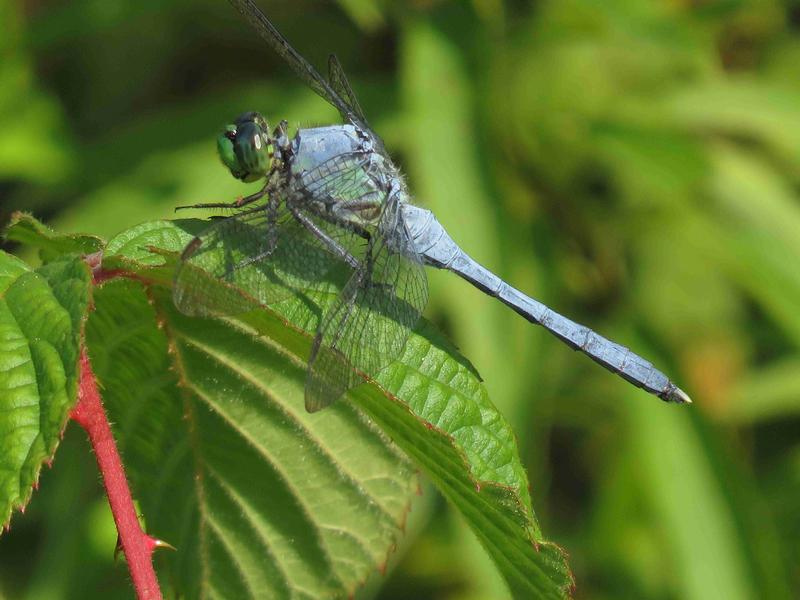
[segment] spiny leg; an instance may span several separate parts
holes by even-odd
[[[371,239],[371,234],[367,229],[356,223],[328,213],[318,214],[320,218],[333,225],[337,225],[350,231],[367,241]]]
[[[375,239],[371,233],[365,228],[358,224],[330,214],[320,214],[319,217],[332,224],[341,226],[351,231],[364,239],[367,243],[364,259],[366,267],[363,274],[363,280],[368,285],[386,286],[387,284],[371,282],[374,263],[373,254]],[[357,266],[359,261],[355,259]],[[347,263],[354,267],[351,263]]]
[[[323,243],[337,256],[348,264],[351,268],[358,269],[360,265],[360,261],[351,254],[340,244],[317,226],[315,223],[299,210],[293,207],[288,207],[293,216],[316,237]]]
[[[373,246],[373,238],[369,237],[367,243],[367,247],[364,258],[365,264],[365,268],[356,272],[359,279],[359,283],[358,287],[365,285],[374,285],[371,281],[371,277],[374,261],[372,256]],[[345,308],[346,312],[339,328],[334,334],[331,344],[331,348],[336,348],[348,322],[352,317],[356,307],[356,297],[359,292],[356,291]]]
[[[184,249],[181,254],[181,260],[185,261],[192,257],[195,253],[203,244],[203,239],[199,236],[195,236],[191,241]],[[240,217],[265,210],[260,206],[259,207],[251,208],[240,212],[235,216]]]
[[[186,209],[222,208],[235,209],[247,205],[260,199],[266,195],[272,190],[269,183],[260,190],[248,196],[238,198],[236,201],[229,203],[203,203],[192,205],[188,205],[175,207],[175,211]]]

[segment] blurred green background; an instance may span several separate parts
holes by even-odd
[[[402,165],[417,196],[475,258],[552,307],[641,353],[668,372],[696,400],[693,407],[667,406],[624,383],[452,275],[432,272],[429,316],[456,341],[485,378],[487,389],[516,430],[544,535],[565,547],[577,581],[577,598],[788,598],[800,596],[800,63],[800,2],[764,0],[363,1],[258,2],[299,50],[322,68],[329,51],[337,52],[376,130]],[[336,122],[336,112],[307,90],[222,0],[0,0],[0,222],[14,210],[30,211],[56,228],[108,236],[141,221],[172,217],[174,205],[232,199],[248,189],[228,176],[215,157],[214,137],[226,122],[245,110],[262,110],[273,123],[285,117],[293,127]],[[113,561],[115,534],[85,437],[72,425],[25,515],[16,515],[0,540],[0,598],[131,598],[124,565]],[[430,488],[425,488],[394,569],[372,592],[379,598],[481,599],[507,597],[502,582],[462,522]]]

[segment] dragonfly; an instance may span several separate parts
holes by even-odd
[[[298,129],[292,137],[284,120],[273,129],[259,112],[246,112],[226,127],[216,142],[220,159],[234,177],[245,182],[263,181],[261,189],[232,203],[207,203],[178,208],[230,208],[234,214],[217,219],[183,249],[176,273],[173,294],[176,306],[185,314],[207,316],[232,315],[260,305],[272,305],[301,290],[307,290],[342,266],[347,278],[320,317],[309,355],[305,387],[305,408],[311,413],[327,407],[357,385],[374,376],[400,356],[429,298],[425,267],[449,270],[617,375],[665,401],[689,403],[691,398],[644,358],[527,296],[472,259],[451,237],[432,212],[416,205],[401,173],[370,126],[335,54],[329,57],[327,79],[296,51],[252,0],[228,0],[310,88],[340,112],[343,124]]]

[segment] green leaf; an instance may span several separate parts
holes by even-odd
[[[742,77],[713,81],[688,88],[667,98],[665,102],[681,126],[706,132],[731,135],[761,141],[793,167],[797,168],[800,145],[800,114],[797,110],[800,94],[783,82],[767,82]]]
[[[659,563],[666,568],[675,597],[691,599],[784,598],[792,597],[782,576],[783,567],[779,561],[763,560],[779,554],[776,539],[777,525],[756,512],[749,512],[743,508],[753,502],[750,475],[742,471],[738,465],[722,460],[730,439],[703,426],[695,416],[686,411],[659,411],[657,405],[641,403],[629,393],[626,401],[630,410],[629,437],[626,459],[635,465],[634,477],[652,511],[648,518],[657,522],[662,530],[657,538]],[[663,564],[663,555],[666,551],[674,557],[667,566]]]
[[[25,51],[28,45],[22,36],[24,19],[20,7],[4,2],[0,7],[0,18],[4,25],[4,34],[0,44],[3,60],[0,64],[0,140],[0,177],[43,183],[55,183],[70,173],[73,165],[73,156],[66,147],[64,120],[57,100],[46,95],[36,81],[34,61]]]
[[[306,362],[317,315],[297,300],[222,321],[190,319],[176,312],[164,287],[173,268],[163,253],[179,251],[203,223],[190,222],[144,224],[111,240],[103,266],[131,270],[139,280],[150,282],[147,291],[166,338],[159,343],[164,366],[150,377],[138,372],[117,385],[113,365],[131,364],[130,356],[115,356],[113,350],[139,356],[147,353],[129,348],[136,323],[144,322],[131,307],[113,309],[112,325],[90,327],[90,345],[100,379],[109,391],[119,389],[129,396],[141,389],[167,394],[180,382],[185,390],[182,407],[173,414],[167,421],[176,423],[167,439],[178,447],[170,451],[145,436],[156,462],[151,473],[141,478],[157,491],[156,506],[176,520],[173,498],[189,498],[178,512],[185,519],[205,519],[229,510],[241,518],[204,524],[197,540],[191,539],[188,524],[178,544],[196,546],[197,560],[216,572],[201,578],[205,585],[223,585],[216,577],[232,577],[233,564],[247,572],[268,549],[269,513],[291,506],[300,513],[286,513],[280,521],[309,525],[308,519],[345,520],[335,528],[361,533],[360,523],[380,538],[382,530],[369,520],[380,500],[365,506],[347,480],[360,481],[358,465],[386,455],[393,447],[369,425],[374,420],[431,478],[442,492],[462,513],[498,565],[516,597],[565,597],[572,582],[562,551],[542,538],[531,507],[526,474],[519,460],[514,433],[490,402],[474,368],[428,325],[422,322],[398,361],[380,373],[375,383],[359,386],[349,395],[353,402],[341,402],[318,415],[307,415],[302,409]],[[342,576],[341,567],[330,556],[314,569],[289,579],[317,587]],[[345,479],[322,475],[326,462],[319,455],[334,454],[345,441],[350,461],[338,471]],[[341,552],[351,560],[358,558],[359,574],[376,556],[342,540]],[[251,492],[235,492],[263,481],[271,482],[257,494],[267,505],[256,504]],[[140,398],[123,403],[142,416],[149,412]],[[209,481],[214,511],[205,506],[205,488],[196,482]],[[391,468],[382,474],[382,489],[395,477],[408,477],[403,471],[390,477]],[[175,483],[173,475],[156,476],[166,465],[183,483]],[[197,572],[197,562],[180,566],[181,573]],[[105,310],[98,294],[96,323]],[[278,573],[257,576],[273,582],[280,580]],[[247,514],[256,532],[246,533]],[[117,423],[129,423],[131,418],[116,416]],[[162,380],[168,366],[176,373]],[[256,586],[256,575],[242,577]],[[161,250],[158,254],[144,254],[146,248]],[[389,485],[395,495],[400,482]],[[129,289],[118,296],[133,298]],[[208,459],[213,475],[205,474]],[[313,444],[305,436],[323,440]]]
[[[377,568],[384,565],[403,523],[417,485],[412,466],[358,410],[344,403],[320,418],[307,414],[302,407],[302,371],[268,340],[215,321],[188,318],[176,312],[167,289],[151,285],[146,292],[137,282],[114,280],[96,291],[96,310],[88,321],[87,340],[96,374],[103,385],[107,405],[151,534],[174,544],[179,552],[162,555],[169,569],[163,573],[187,597],[339,597],[350,595]]]
[[[338,0],[344,11],[361,27],[368,30],[374,30],[384,24],[383,9],[380,5],[372,0]]]
[[[78,259],[64,259],[50,263],[34,271],[19,260],[5,253],[0,253],[0,523],[8,523],[12,509],[24,507],[30,497],[32,487],[38,478],[42,462],[53,457],[70,410],[77,398],[79,341],[89,302],[90,273],[88,267]]]
[[[48,261],[64,254],[76,253],[83,255],[89,254],[99,251],[103,246],[104,241],[95,236],[83,235],[70,235],[57,233],[30,215],[25,213],[17,212],[12,215],[11,220],[5,232],[5,238],[23,244],[39,248],[42,261]]]
[[[800,370],[800,356],[791,355],[787,358],[773,362],[764,367],[753,369],[738,384],[732,391],[728,410],[724,417],[732,423],[743,424],[770,420],[777,421],[794,417],[800,412],[800,379],[796,376]]]

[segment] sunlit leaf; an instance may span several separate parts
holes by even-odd
[[[99,237],[88,235],[67,235],[56,232],[26,213],[15,213],[4,234],[7,239],[29,246],[39,248],[41,259],[47,261],[63,254],[75,253],[84,255],[96,252],[102,248],[103,242]]]
[[[774,363],[762,368],[753,370],[734,388],[728,411],[724,417],[738,423],[745,424],[766,420],[776,420],[795,417],[800,411],[800,357],[795,356]]]
[[[412,466],[359,411],[344,403],[322,420],[306,413],[302,404],[302,372],[273,343],[249,330],[182,316],[175,311],[168,291],[157,286],[146,290],[131,281],[112,281],[96,292],[96,310],[88,324],[88,341],[92,360],[133,478],[133,490],[141,502],[149,531],[175,546],[179,552],[163,555],[164,573],[186,597],[338,597],[350,594],[376,569],[384,566],[399,534],[417,486]]]
[[[178,251],[191,237],[184,229],[198,230],[199,222],[181,222],[181,228],[159,221],[126,232],[110,242],[105,264],[110,268],[124,268],[152,284],[149,295],[165,336],[161,359],[175,371],[165,384],[170,389],[177,380],[185,390],[182,404],[173,419],[182,419],[190,439],[192,426],[214,448],[239,446],[242,437],[249,446],[285,449],[278,468],[273,458],[263,467],[286,474],[290,464],[313,480],[314,494],[288,476],[289,487],[301,486],[291,504],[311,501],[315,494],[327,497],[322,507],[349,523],[341,527],[354,531],[357,499],[348,499],[348,485],[329,475],[330,484],[320,487],[324,474],[310,475],[318,444],[298,437],[293,443],[284,437],[286,426],[332,437],[323,444],[331,455],[344,439],[355,463],[381,453],[349,442],[363,434],[380,446],[375,431],[361,415],[366,412],[432,479],[451,502],[461,511],[500,568],[516,596],[561,597],[572,582],[561,550],[543,539],[531,509],[525,473],[518,459],[514,434],[492,406],[472,366],[424,323],[410,341],[402,358],[378,375],[377,383],[360,386],[349,396],[353,398],[317,415],[307,415],[302,408],[302,389],[310,339],[318,315],[297,299],[278,305],[275,311],[259,310],[222,323],[183,317],[173,309],[170,296],[161,286],[169,285],[173,258],[151,250]],[[214,449],[215,472],[237,474],[227,453],[218,456]],[[175,461],[191,459],[188,440],[169,454]],[[201,492],[186,493],[193,479],[188,476],[177,495],[197,497]],[[223,524],[215,523],[214,541],[226,542]],[[234,547],[228,539],[225,562],[233,561]],[[306,519],[320,507],[315,504],[302,512]],[[126,321],[114,329],[121,332],[131,330]],[[204,540],[192,540],[192,546],[199,545],[202,559]],[[104,344],[95,332],[92,348]],[[322,579],[326,582],[338,570],[335,566]],[[154,451],[160,468],[164,452]],[[106,357],[105,365],[125,363]],[[109,328],[102,337],[116,339]],[[183,477],[190,469],[175,467]],[[364,565],[369,564],[369,553],[363,553]],[[197,507],[201,524],[203,501]],[[347,464],[347,473],[358,467]]]
[[[43,462],[53,457],[66,421],[68,412],[77,400],[77,379],[78,345],[89,300],[90,275],[87,266],[78,259],[65,259],[50,263],[34,271],[17,259],[5,253],[0,254],[0,523],[8,523],[12,509],[24,507],[29,499]]]

